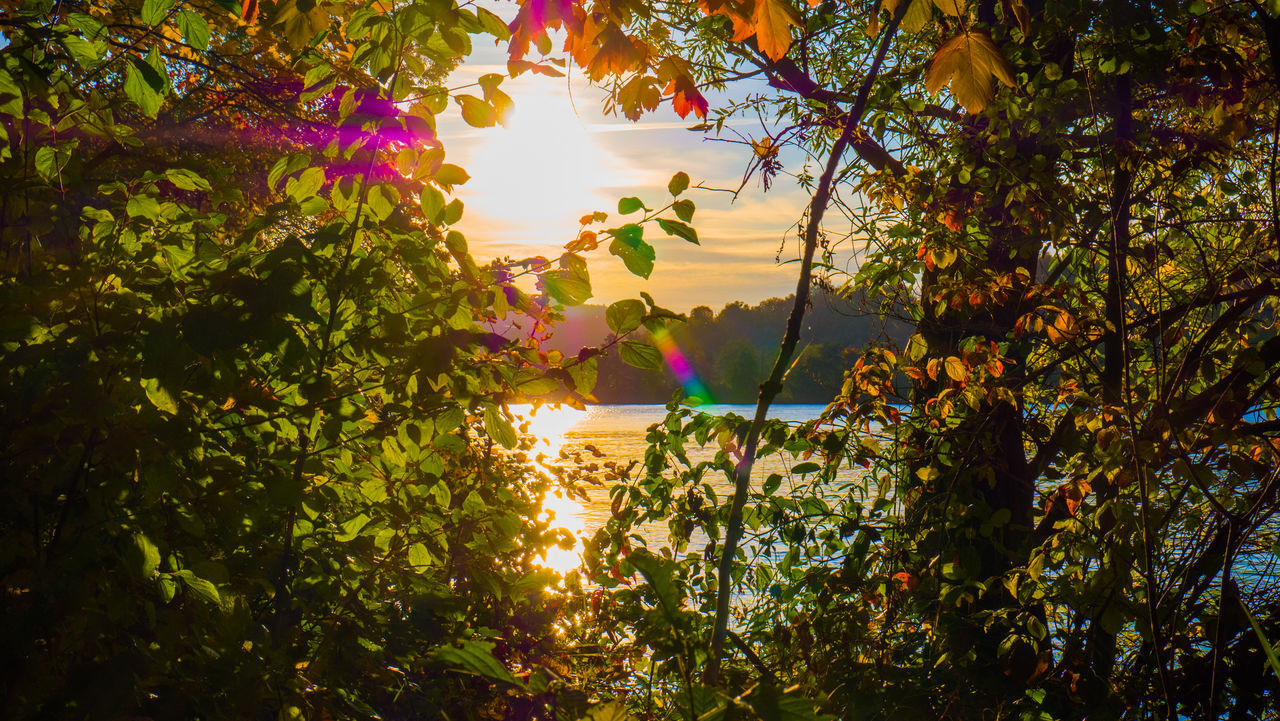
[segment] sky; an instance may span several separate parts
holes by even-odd
[[[462,122],[455,103],[438,121],[448,160],[467,169],[472,179],[455,191],[467,206],[460,226],[476,258],[556,256],[578,232],[578,218],[595,210],[609,212],[609,219],[595,230],[620,225],[636,217],[617,214],[617,199],[635,195],[653,209],[671,200],[666,185],[676,171],[688,172],[692,186],[684,195],[698,205],[692,224],[699,234],[700,247],[665,235],[655,226],[646,226],[645,239],[656,247],[656,266],[648,281],[632,276],[604,244],[589,257],[595,305],[650,292],[658,304],[683,313],[700,304],[717,309],[734,300],[753,302],[794,293],[798,263],[778,264],[798,256],[797,226],[809,194],[784,175],[779,177],[767,194],[753,177],[735,200],[731,193],[696,187],[738,189],[752,154],[749,146],[708,140],[704,134],[685,129],[698,121],[691,115],[683,121],[666,105],[637,122],[602,114],[604,92],[591,86],[579,72],[562,79],[528,73],[504,81],[500,88],[514,99],[515,110],[506,127],[475,129]],[[475,54],[449,78],[448,86],[455,89],[488,72],[506,73],[505,54],[479,35]],[[758,122],[743,122],[734,129],[758,139],[763,134]],[[515,5],[503,3],[491,8],[506,17]]]

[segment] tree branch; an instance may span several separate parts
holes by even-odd
[[[783,380],[799,339],[800,329],[809,299],[813,259],[817,244],[821,222],[831,195],[833,181],[845,149],[852,146],[856,135],[867,136],[858,132],[858,126],[865,109],[871,88],[878,74],[889,45],[909,4],[905,2],[899,4],[886,30],[872,64],[846,117],[844,129],[834,145],[808,209],[809,218],[804,233],[804,253],[794,301],[782,343],[770,376],[761,386],[755,415],[748,432],[742,455],[735,469],[735,487],[718,574],[717,601],[709,659],[704,675],[704,682],[708,687],[717,685],[724,642],[727,634],[733,563],[743,530],[743,512],[758,443],[770,405],[783,386]]]

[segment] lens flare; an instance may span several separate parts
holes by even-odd
[[[677,345],[670,333],[664,328],[660,328],[652,333],[655,345],[689,398],[699,405],[713,403],[714,399],[706,385],[700,379],[687,358]]]

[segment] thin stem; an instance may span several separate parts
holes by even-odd
[[[845,150],[853,140],[867,103],[871,88],[878,74],[889,45],[910,2],[901,2],[898,6],[885,32],[872,64],[847,115],[843,130],[833,147],[808,209],[808,221],[804,234],[804,252],[793,306],[782,342],[770,376],[761,386],[755,414],[747,435],[742,455],[735,468],[735,488],[721,558],[719,563],[716,610],[709,659],[704,675],[704,685],[715,686],[718,682],[720,664],[727,633],[734,558],[743,532],[743,513],[758,443],[771,403],[782,389],[784,378],[799,339],[800,330],[809,300],[813,261],[822,219],[830,200],[834,178]]]

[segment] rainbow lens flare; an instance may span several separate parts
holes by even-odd
[[[654,343],[678,381],[682,386],[687,397],[697,404],[707,404],[715,402],[708,388],[701,380],[693,369],[688,359],[679,348],[671,334],[663,327],[651,333]]]

